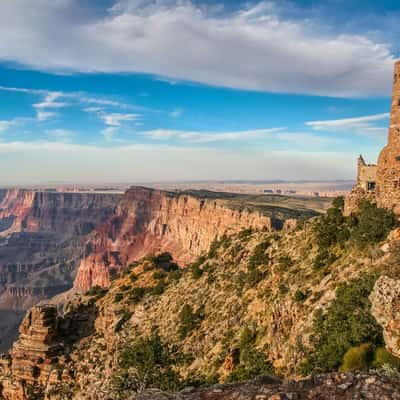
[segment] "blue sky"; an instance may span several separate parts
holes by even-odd
[[[398,45],[400,6],[394,1],[309,0],[287,1],[192,1],[164,0],[152,1],[130,0],[39,0],[34,4],[27,0],[3,0],[0,5],[0,168],[0,185],[64,182],[95,183],[212,179],[353,179],[355,172],[355,158],[361,152],[372,163],[386,140],[393,65],[399,53]]]

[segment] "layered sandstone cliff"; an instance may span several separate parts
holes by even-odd
[[[0,329],[0,351],[7,350],[17,333],[16,328],[24,312],[39,301],[71,288],[79,262],[84,253],[84,245],[87,234],[110,217],[121,196],[117,194],[99,193],[78,193],[44,192],[29,190],[14,189],[0,191],[0,314],[1,318]]]
[[[175,260],[182,266],[192,261],[204,252],[208,250],[212,242],[226,234],[233,233],[245,228],[260,228],[272,229],[271,219],[257,212],[249,212],[245,210],[233,210],[226,206],[222,200],[207,200],[184,194],[174,194],[163,191],[139,187],[132,187],[122,198],[113,216],[104,224],[97,228],[86,245],[86,256],[80,264],[74,286],[77,290],[86,290],[95,285],[105,286],[109,285],[110,271],[122,269],[131,263],[147,255],[166,251],[172,254]]]
[[[110,214],[121,195],[115,194],[81,193],[51,192],[44,192],[31,190],[15,189],[7,190],[0,203],[0,227],[2,223],[3,228],[0,232],[0,236],[5,236],[15,232],[38,232],[36,231],[56,232],[66,235],[83,235],[89,233],[98,224],[104,221]]]

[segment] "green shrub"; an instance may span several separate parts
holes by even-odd
[[[131,273],[129,277],[129,278],[132,283],[137,281],[138,279],[137,275],[135,273]]]
[[[238,238],[241,240],[249,239],[253,232],[253,230],[250,226],[250,228],[246,228],[241,230],[238,234]]]
[[[182,276],[182,271],[180,269],[176,269],[178,270],[171,271],[168,276],[168,279],[172,281],[177,280],[179,280]]]
[[[384,348],[380,347],[375,350],[374,357],[374,359],[372,365],[375,368],[382,368],[384,365],[388,365],[393,368],[397,370],[400,370],[400,359],[396,357],[390,353]]]
[[[180,389],[182,385],[179,375],[173,370],[172,366],[176,361],[172,350],[167,346],[162,343],[158,335],[146,338],[139,338],[135,342],[124,347],[121,352],[118,371],[113,374],[111,381],[111,387],[114,393],[119,398],[123,398],[133,391],[138,392],[148,388],[155,388],[170,392],[176,391]]]
[[[203,271],[197,263],[193,264],[192,264],[190,268],[193,279],[200,279],[203,274]]]
[[[165,282],[163,281],[159,281],[156,286],[152,288],[151,293],[151,294],[156,295],[160,295],[164,293],[166,286]]]
[[[279,292],[281,295],[285,295],[290,292],[288,291],[290,290],[288,286],[285,282],[281,282],[279,285],[278,290],[279,288]]]
[[[119,302],[124,298],[123,293],[119,292],[115,294],[114,298],[114,302],[117,303]]]
[[[365,343],[370,343],[375,346],[379,346],[383,344],[382,329],[370,313],[370,302],[368,297],[372,289],[377,277],[374,275],[364,275],[354,280],[340,285],[336,291],[336,297],[332,302],[325,314],[320,310],[316,313],[313,326],[313,333],[310,338],[313,349],[308,356],[308,361],[311,367],[314,372],[325,372],[337,370],[342,363],[343,356],[351,347],[355,347]]]
[[[129,300],[133,303],[135,304],[139,302],[144,296],[146,292],[146,289],[142,287],[136,287],[132,289],[129,295]]]
[[[356,370],[361,371],[367,371],[373,359],[373,354],[374,354],[372,345],[369,343],[365,343],[355,347],[350,348],[345,354],[344,353],[342,366],[340,368],[340,372],[347,372]]]
[[[324,250],[320,250],[314,260],[313,265],[314,270],[318,270],[329,267],[331,264],[337,260],[337,256],[333,253],[331,252],[327,249],[322,249]]]
[[[302,302],[307,299],[309,293],[306,291],[297,290],[294,295],[294,300],[297,302]]]
[[[179,325],[178,332],[181,339],[186,338],[192,331],[198,327],[204,317],[202,314],[201,309],[194,313],[191,305],[185,304],[181,310],[179,314]]]
[[[86,295],[91,296],[96,298],[96,300],[102,298],[108,291],[108,289],[100,286],[99,285],[95,285],[97,286],[94,286],[86,292]]]
[[[267,249],[268,249],[270,245],[270,241],[269,240],[265,240],[257,245],[253,250],[253,251],[249,259],[248,268],[255,268],[261,265],[266,265],[269,261],[269,257],[265,253]]]
[[[356,225],[353,231],[352,236],[353,240],[359,248],[363,248],[368,244],[377,243],[385,239],[390,231],[395,225],[395,218],[393,212],[387,210],[382,208],[379,208],[375,205],[365,200],[360,207],[360,211],[357,215]]]
[[[258,376],[273,375],[274,371],[271,363],[267,359],[264,354],[256,349],[255,344],[257,332],[249,327],[245,327],[241,333],[239,347],[239,363],[232,372],[227,379],[228,382],[237,382],[251,379]]]
[[[245,277],[246,284],[251,287],[255,286],[256,285],[262,280],[264,279],[265,275],[266,274],[262,272],[257,268],[253,268],[249,270]]]
[[[153,279],[158,280],[164,279],[166,275],[165,274],[163,271],[157,271],[153,273]]]

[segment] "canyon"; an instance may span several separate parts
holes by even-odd
[[[234,195],[209,192],[171,192],[141,187],[133,187],[124,194],[97,192],[60,192],[53,190],[30,190],[18,189],[0,190],[0,311],[1,319],[0,350],[7,350],[16,337],[18,325],[26,310],[38,302],[71,289],[75,292],[85,291],[96,285],[107,286],[112,278],[130,264],[147,255],[169,252],[182,268],[207,251],[212,243],[224,235],[234,233],[244,229],[263,229],[270,231],[275,227],[285,227],[293,225],[295,220],[289,216],[318,215],[306,202],[298,211],[283,206],[287,198],[282,196],[281,204],[270,206],[258,201],[256,207],[252,197],[238,197]]]
[[[0,350],[7,350],[16,336],[18,325],[25,311],[42,299],[49,298],[68,289],[72,286],[79,260],[83,257],[84,241],[86,237],[97,225],[102,223],[111,215],[120,198],[118,194],[70,193],[16,189],[0,191],[0,328]]]
[[[108,286],[110,281],[110,275],[120,272],[123,268],[145,256],[165,252],[169,252],[177,263],[183,267],[208,250],[212,242],[219,239],[224,235],[234,233],[244,229],[261,229],[272,230],[272,219],[258,212],[250,212],[246,210],[235,210],[227,207],[222,200],[198,198],[184,193],[179,194],[140,187],[134,187],[127,191],[119,203],[113,216],[105,223],[96,228],[87,241],[85,253],[89,255],[81,261],[74,285],[75,289],[85,291],[96,285],[103,286]]]

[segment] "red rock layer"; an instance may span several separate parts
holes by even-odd
[[[13,218],[11,226],[4,230],[0,231],[0,236],[5,236],[11,233],[16,232],[56,231],[65,235],[70,234],[83,234],[87,233],[93,229],[93,223],[102,222],[101,215],[109,216],[111,210],[118,201],[120,195],[114,194],[80,193],[44,192],[19,189],[8,190],[0,202],[0,222],[3,220]]]
[[[126,192],[109,221],[97,228],[88,241],[86,248],[86,256],[81,262],[74,285],[75,289],[86,290],[95,285],[105,286],[109,285],[109,277],[110,269],[121,269],[145,255],[168,251],[181,266],[192,261],[208,249],[213,240],[222,236],[226,233],[233,233],[247,227],[272,229],[271,219],[256,212],[251,212],[228,209],[221,200],[204,200],[184,194],[175,195],[162,191],[138,187],[134,187]]]

